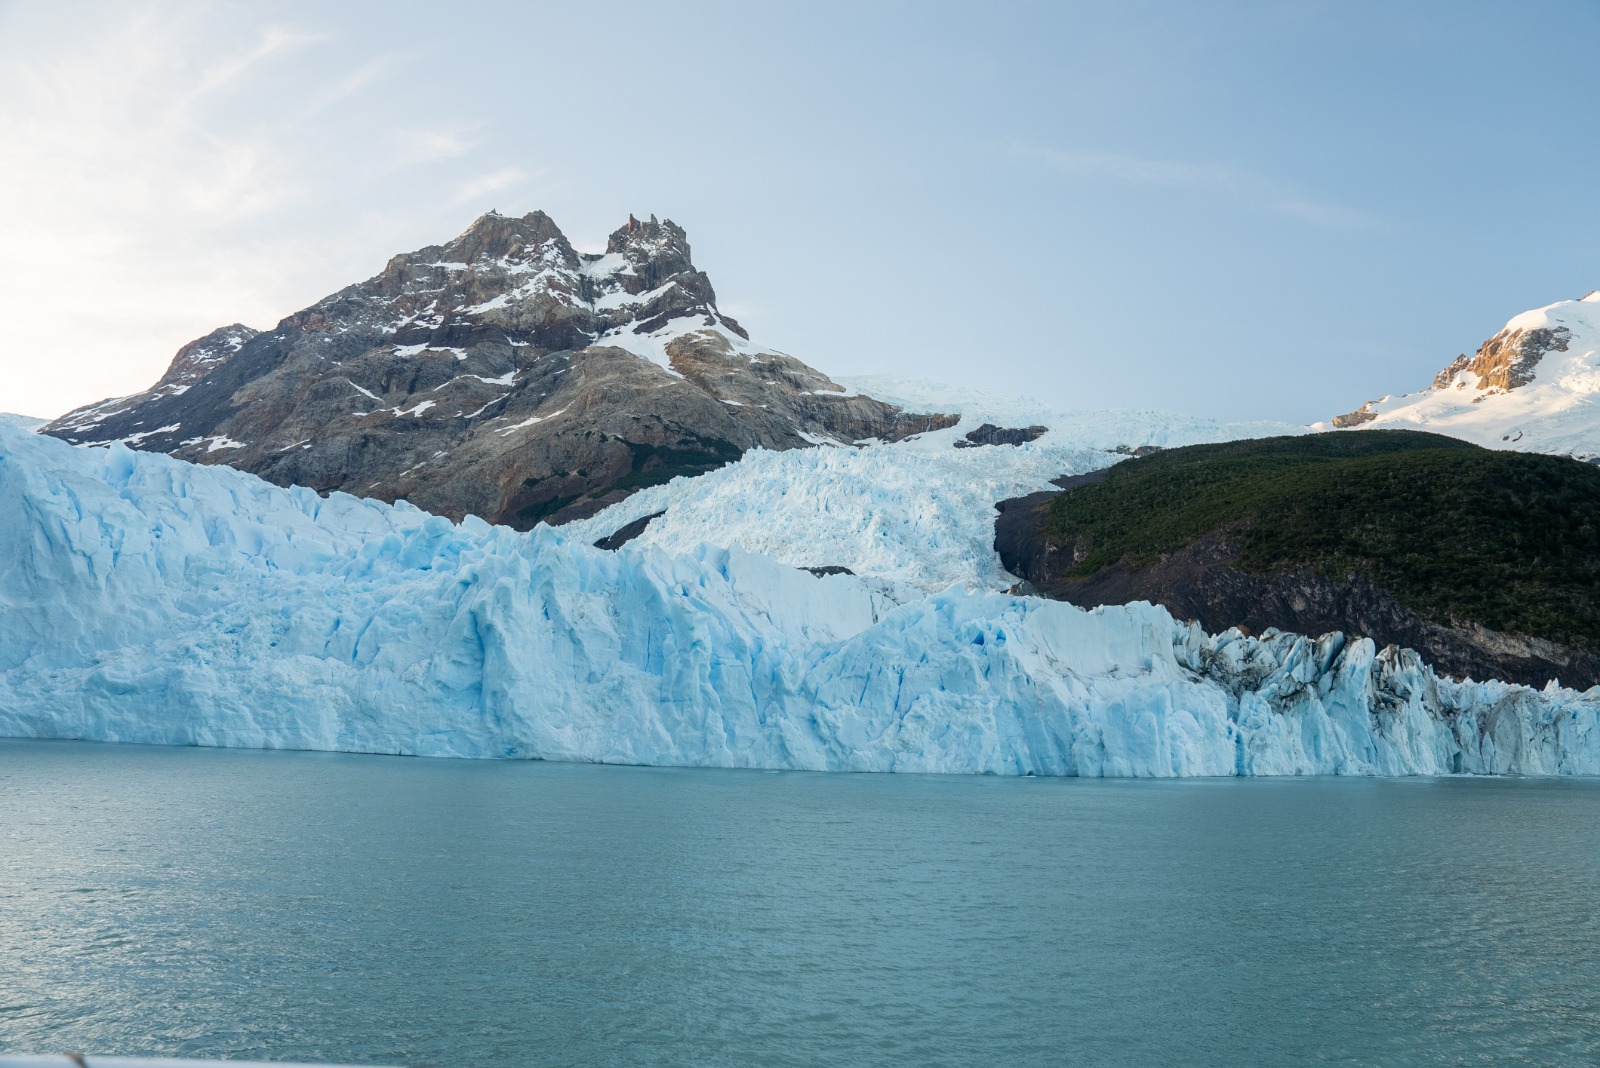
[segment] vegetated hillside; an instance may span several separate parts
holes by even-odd
[[[1216,630],[1237,625],[1256,631],[1270,626],[1312,634],[1337,629],[1419,649],[1444,672],[1541,684],[1553,676],[1572,686],[1600,681],[1600,468],[1566,458],[1486,450],[1458,440],[1420,432],[1375,430],[1192,446],[1124,462],[1099,481],[1002,513],[997,544],[1012,570],[1050,595],[1088,605],[1148,598]]]

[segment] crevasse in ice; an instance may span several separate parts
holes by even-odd
[[[1437,679],[1408,652],[1377,654],[1368,640],[1206,634],[1147,604],[1096,610],[954,586],[928,596],[846,575],[821,578],[743,549],[630,547],[611,554],[547,527],[526,535],[470,520],[458,525],[411,508],[279,488],[229,469],[199,467],[121,447],[81,450],[0,421],[0,736],[681,765],[879,771],[1118,776],[1493,773],[1600,773],[1600,694]]]

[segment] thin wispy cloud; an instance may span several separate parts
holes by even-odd
[[[425,163],[462,156],[482,143],[478,131],[479,127],[475,126],[464,129],[404,129],[396,133],[400,161],[407,164]]]
[[[512,209],[538,169],[477,157],[491,131],[408,100],[398,105],[391,91],[407,57],[265,14],[215,4],[156,0],[79,27],[68,11],[41,6],[10,14],[11,42],[0,38],[0,144],[5,144],[6,166],[0,169],[0,220],[8,239],[0,249],[0,289],[31,314],[0,319],[0,349],[11,397],[0,405],[50,416],[103,395],[134,392],[153,380],[178,346],[220,324],[240,320],[260,327],[374,269],[407,241],[420,243],[461,223],[462,206],[500,193]],[[71,351],[78,372],[67,380],[38,354]],[[17,48],[22,29],[38,40],[71,42],[58,48]]]
[[[255,44],[241,53],[211,67],[194,83],[193,95],[202,97],[241,79],[253,68],[272,57],[321,40],[317,35],[279,26],[272,26],[260,31]]]
[[[1154,159],[1113,152],[1085,150],[1069,151],[1018,145],[1015,151],[1042,161],[1063,174],[1091,178],[1108,179],[1122,183],[1184,190],[1213,196],[1327,228],[1363,228],[1377,225],[1377,220],[1358,210],[1319,200],[1271,177],[1225,164]]]
[[[318,114],[374,86],[384,78],[400,72],[407,57],[404,53],[392,52],[365,60],[343,77],[312,93],[300,113],[302,120]]]
[[[520,167],[505,167],[461,183],[456,188],[449,202],[454,205],[465,205],[494,193],[502,192],[518,185],[533,177]]]

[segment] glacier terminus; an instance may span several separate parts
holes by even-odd
[[[12,419],[0,426],[0,736],[713,767],[1082,776],[1600,774],[1600,694],[1438,678],[1413,653],[1340,636],[1209,634],[1147,603],[1085,610],[985,588],[978,566],[955,567],[950,585],[929,591],[889,571],[877,578],[865,551],[834,562],[860,573],[814,574],[772,556],[674,538],[607,551],[562,528],[506,529],[469,517],[458,523],[408,506],[275,486],[248,474],[114,445],[76,448]],[[854,463],[890,467],[916,455],[914,441],[849,451]],[[1002,453],[1019,465],[1059,433]],[[770,455],[758,451],[726,469],[728,479]],[[782,453],[822,464],[835,449]],[[917,484],[937,493],[931,468]]]

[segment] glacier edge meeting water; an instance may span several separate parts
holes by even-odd
[[[638,764],[823,770],[1158,777],[1251,775],[1600,774],[1600,693],[1439,679],[1411,653],[1335,636],[1208,634],[1149,604],[1097,609],[956,587],[901,603],[880,585],[848,575],[820,577],[739,549],[601,551],[546,527],[524,534],[471,519],[459,524],[407,507],[278,487],[230,469],[201,467],[121,447],[79,449],[0,422],[0,736]]]

